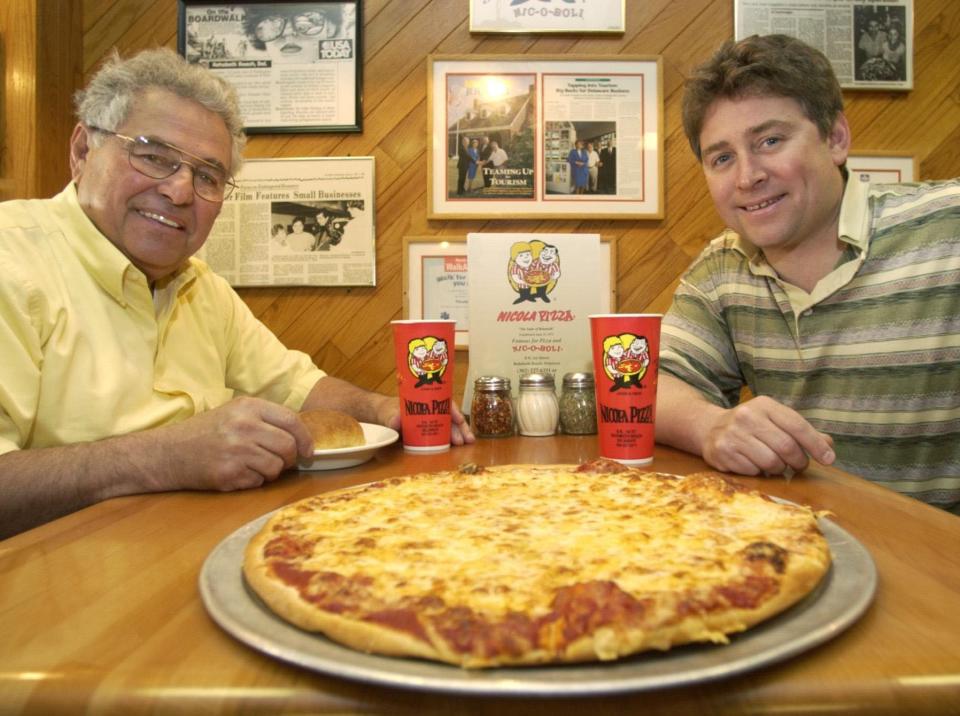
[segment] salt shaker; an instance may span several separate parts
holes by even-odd
[[[559,416],[559,405],[555,390],[554,376],[549,374],[532,373],[521,377],[517,405],[517,415],[520,434],[528,436],[548,436],[556,433]]]

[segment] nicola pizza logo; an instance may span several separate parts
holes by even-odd
[[[442,383],[442,377],[449,362],[447,345],[445,341],[432,336],[416,338],[408,342],[408,366],[410,371],[418,379],[414,387],[418,387],[430,383]]]
[[[603,340],[604,372],[614,384],[609,388],[611,392],[632,387],[639,388],[650,364],[648,340],[643,336],[638,336],[628,333],[608,337]]]
[[[517,242],[512,245],[507,270],[509,283],[518,296],[514,303],[543,301],[549,303],[549,295],[555,288],[561,275],[559,251],[557,247],[538,240],[527,242]]]

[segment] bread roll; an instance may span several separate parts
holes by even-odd
[[[299,416],[301,420],[308,429],[313,437],[315,450],[322,450],[365,445],[365,438],[360,423],[352,417],[342,412],[323,409],[316,409],[301,412]]]

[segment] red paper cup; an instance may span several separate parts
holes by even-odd
[[[451,410],[453,382],[455,321],[404,320],[391,322],[393,327],[402,427],[402,440],[405,449],[417,452],[440,452],[450,449],[451,429]]]
[[[604,314],[590,316],[594,369],[600,455],[628,465],[642,465],[653,461],[654,429],[661,315],[657,314]]]

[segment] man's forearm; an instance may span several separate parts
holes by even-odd
[[[0,456],[0,539],[106,499],[120,495],[151,491],[144,465],[153,452],[146,434],[119,437],[93,443],[81,443],[59,447],[14,451]]]
[[[304,402],[302,410],[322,408],[344,412],[363,422],[378,424],[384,424],[399,410],[397,398],[366,390],[340,379],[330,376],[325,376],[316,383]]]
[[[724,410],[706,399],[699,391],[671,375],[661,372],[658,378],[657,410],[655,423],[656,441],[674,447],[702,456],[704,443],[710,425]]]

